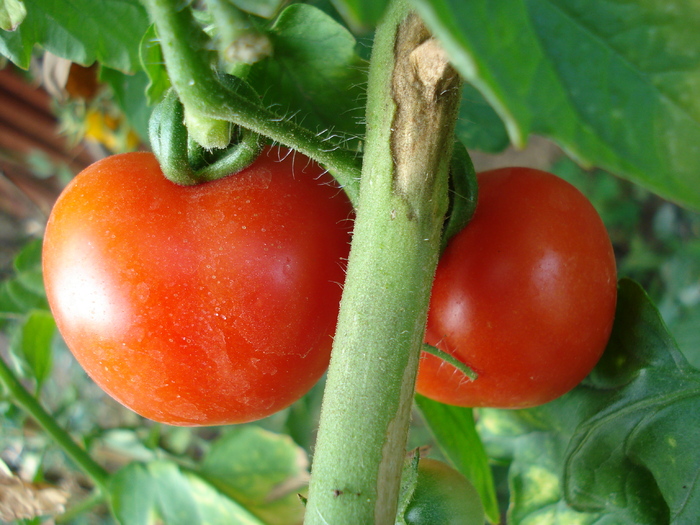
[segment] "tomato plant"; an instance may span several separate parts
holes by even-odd
[[[129,153],[105,158],[86,169],[66,188],[53,209],[45,234],[43,267],[48,298],[59,329],[72,352],[91,377],[110,395],[141,415],[162,422],[181,425],[210,425],[256,420],[284,408],[307,392],[327,367],[344,274],[343,260],[348,254],[351,207],[344,196],[319,167],[301,155],[269,148],[249,167],[235,175],[193,187],[177,186],[164,178],[153,154]]]
[[[564,180],[543,171],[523,168],[506,168],[479,173],[479,198],[474,219],[451,240],[439,263],[432,296],[425,341],[452,355],[473,369],[479,377],[471,382],[453,367],[435,356],[423,354],[416,390],[428,397],[454,405],[518,408],[538,405],[552,400],[573,388],[590,372],[601,356],[610,335],[616,304],[616,267],[614,254],[605,226],[586,197]]]
[[[483,525],[485,519],[483,506],[480,497],[472,483],[460,473],[445,463],[434,459],[422,458],[418,464],[416,486],[411,499],[405,510],[404,517],[406,525],[429,525],[433,524],[450,525]]]
[[[88,188],[76,181],[71,206],[59,201],[56,213],[75,216],[69,228],[49,224],[47,241],[74,232],[95,238],[73,240],[66,261],[76,271],[47,272],[50,300],[56,304],[56,283],[78,283],[54,311],[67,341],[105,387],[148,416],[187,425],[242,421],[276,411],[298,397],[324,369],[337,312],[332,355],[325,385],[263,424],[275,437],[252,426],[184,429],[146,423],[112,405],[107,413],[62,343],[45,297],[37,242],[13,257],[0,252],[0,442],[0,456],[19,477],[14,487],[43,491],[45,481],[61,478],[72,488],[76,465],[96,489],[85,500],[77,493],[49,508],[0,510],[1,523],[67,512],[59,521],[102,521],[105,506],[121,524],[247,523],[333,525],[395,524],[407,444],[434,445],[478,490],[489,522],[527,523],[693,524],[700,513],[699,450],[700,378],[696,337],[700,308],[699,274],[700,194],[700,97],[695,96],[700,68],[699,2],[692,2],[359,0],[268,1],[84,0],[5,0],[0,11],[0,52],[8,61],[0,76],[1,154],[0,251],[19,244],[5,242],[5,212],[22,213],[15,240],[40,235],[44,214],[24,215],[35,201],[47,214],[57,189],[83,166],[83,156],[51,135],[54,107],[63,126],[82,122],[93,105],[122,123],[116,138],[134,127],[140,148],[153,150],[164,174],[187,184],[214,178],[252,160],[260,144],[279,144],[303,154],[331,173],[339,185],[319,188],[320,198],[306,199],[305,157],[279,164],[264,159],[265,176],[251,171],[184,190],[164,183],[152,160],[133,160],[140,168]],[[601,353],[616,293],[609,247],[596,246],[577,205],[546,215],[560,200],[532,181],[489,213],[489,181],[482,184],[481,210],[466,232],[448,247],[438,272],[428,320],[433,277],[447,239],[470,215],[475,204],[470,154],[477,170],[531,161],[578,182],[600,211],[613,236],[620,274],[615,321],[603,356],[581,387],[537,407],[577,383]],[[442,362],[426,356],[417,389],[451,404],[413,395],[427,324],[429,342],[463,360],[479,374],[473,383]],[[70,98],[72,63],[91,68],[100,84],[88,103]],[[357,211],[345,276],[349,208],[337,186],[341,186]],[[8,82],[27,75],[48,90],[36,101],[26,82]],[[27,440],[28,416],[52,438]],[[294,165],[287,192],[272,172]],[[172,351],[183,354],[169,364],[158,357]],[[478,403],[519,409],[471,409]],[[115,220],[100,225],[95,208]],[[343,210],[324,212],[330,198]],[[309,483],[306,507],[297,499]],[[651,297],[627,278],[639,279]],[[310,167],[324,185],[331,180]],[[115,141],[121,153],[130,140]],[[313,469],[304,461],[313,449]]]

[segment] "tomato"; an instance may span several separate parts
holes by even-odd
[[[478,492],[469,480],[456,470],[444,463],[436,460],[423,458],[418,463],[418,476],[415,490],[404,514],[404,520],[407,525],[483,525],[485,521],[485,512]]]
[[[249,168],[223,179],[191,187],[177,186],[164,178],[152,153],[126,153],[101,160],[80,173],[59,197],[48,222],[43,249],[44,276],[49,302],[59,329],[71,351],[93,380],[116,400],[149,419],[176,425],[219,425],[257,420],[284,408],[305,394],[327,369],[344,276],[343,263],[348,254],[352,211],[348,200],[323,170],[304,156],[268,148]]]
[[[431,355],[422,355],[417,384],[418,392],[435,400],[459,406],[513,408],[531,407],[553,400],[576,386],[594,367],[606,346],[612,328],[617,294],[615,257],[607,231],[593,206],[576,188],[552,174],[528,168],[505,168],[478,174],[479,199],[473,220],[451,240],[439,263],[431,299],[426,336],[426,342],[452,355],[475,371],[479,376],[473,383],[454,367]]]

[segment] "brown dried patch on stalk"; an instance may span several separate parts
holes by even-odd
[[[392,97],[396,105],[396,110],[392,130],[391,146],[395,169],[395,190],[402,195],[420,194],[425,190],[432,187],[432,181],[441,163],[446,161],[451,151],[455,114],[459,105],[461,79],[458,74],[449,63],[446,53],[425,27],[419,16],[412,12],[399,27],[395,47],[395,64],[392,79]]]

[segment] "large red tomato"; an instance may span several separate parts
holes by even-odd
[[[549,173],[527,168],[508,168],[479,173],[479,199],[475,216],[469,225],[452,239],[440,260],[432,295],[427,328],[426,342],[454,356],[477,372],[479,378],[471,382],[455,368],[436,357],[424,354],[421,361],[417,385],[418,392],[438,401],[461,406],[514,408],[535,406],[549,401],[569,391],[588,374],[600,358],[611,332],[617,296],[616,269],[613,249],[604,225],[589,201],[572,185]]]
[[[80,173],[61,195],[48,222],[44,244],[44,276],[49,301],[62,336],[80,364],[107,393],[136,412],[153,420],[178,425],[214,425],[252,421],[276,412],[303,396],[327,369],[344,276],[343,262],[348,255],[352,208],[343,193],[319,167],[301,155],[270,148],[244,171],[217,181],[190,187],[177,186],[164,178],[153,154],[131,153],[105,158]]]

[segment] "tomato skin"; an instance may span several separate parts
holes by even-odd
[[[198,186],[182,187],[165,180],[152,153],[130,153],[112,156],[95,163],[78,175],[60,196],[49,219],[44,240],[43,265],[47,295],[59,329],[72,353],[94,381],[116,400],[149,419],[176,425],[219,425],[256,420],[283,409],[305,394],[327,369],[344,276],[343,261],[348,255],[352,211],[348,200],[322,169],[298,153],[285,156],[285,152],[269,148],[249,167],[238,174]]]
[[[549,173],[528,168],[504,168],[479,174],[479,199],[475,215],[470,224],[452,239],[440,260],[433,289],[425,341],[451,354],[478,373],[478,378],[472,382],[450,365],[431,355],[422,355],[416,391],[435,400],[459,406],[474,407],[523,408],[542,404],[561,396],[579,383],[595,366],[606,346],[612,327],[617,295],[615,258],[607,232],[595,209],[579,191],[567,182]]]
[[[461,473],[444,463],[433,459],[424,458],[419,461],[416,487],[411,500],[406,509],[404,519],[407,525],[483,525],[485,521],[485,512],[479,495],[475,487]]]

